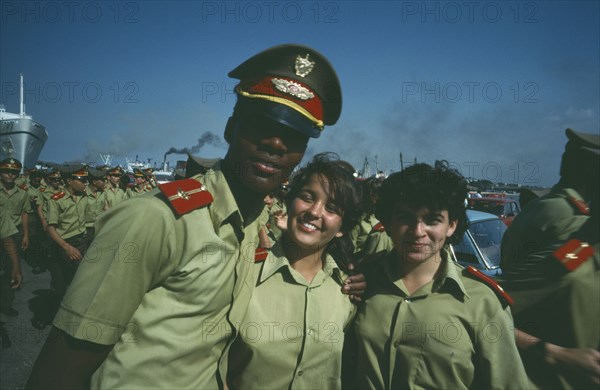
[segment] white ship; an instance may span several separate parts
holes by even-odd
[[[43,147],[48,137],[48,135],[43,125],[33,120],[32,116],[26,115],[24,107],[23,82],[23,76],[21,73],[20,78],[20,110],[19,114],[6,112],[4,106],[0,104],[0,160],[11,157],[17,159],[23,164],[24,168],[34,168]]]

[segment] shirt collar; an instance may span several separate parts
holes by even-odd
[[[263,263],[258,282],[260,284],[262,283],[281,270],[286,269],[290,270],[291,266],[283,251],[283,240],[279,239],[272,247]],[[329,255],[327,255],[323,265],[322,271],[317,274],[313,282],[318,282],[317,279],[322,272],[326,276],[330,276],[342,287],[344,276],[333,258]]]
[[[417,296],[422,295],[423,292],[430,291],[424,295],[437,292],[448,292],[461,301],[462,296],[469,297],[463,284],[459,270],[460,266],[451,260],[447,246],[441,252],[441,276],[434,280],[432,284],[427,284],[431,287],[422,291],[423,287],[414,293]],[[388,281],[405,294],[406,294],[402,280],[394,280],[392,268],[392,264],[396,259],[397,253],[393,249],[386,257],[383,263],[384,272]]]
[[[216,232],[228,220],[232,218],[236,219],[240,227],[243,226],[243,220],[237,204],[222,170],[222,160],[219,160],[213,167],[204,174],[200,174],[194,177],[204,185],[216,201],[209,206],[209,210]]]

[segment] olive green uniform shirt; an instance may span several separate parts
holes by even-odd
[[[246,315],[240,327],[240,332],[229,353],[229,375],[231,387],[237,389],[336,389],[341,387],[341,362],[345,328],[353,318],[355,307],[341,291],[344,276],[331,256],[327,256],[322,270],[309,282],[291,266],[284,253],[281,239],[274,246],[265,261],[254,265],[255,287]]]
[[[513,222],[505,234],[502,245],[503,263],[502,285],[515,301],[514,310],[515,326],[547,342],[570,348],[590,348],[597,349],[600,345],[600,285],[599,224],[573,204],[573,198],[582,202],[580,195],[572,189],[556,187],[548,195],[531,202]],[[540,367],[535,359],[524,356],[528,373],[535,384],[543,388],[580,388],[590,384],[582,383],[580,375]],[[593,247],[593,255],[573,271],[567,271],[552,253],[572,239],[576,239]],[[509,255],[504,256],[505,249]]]
[[[502,258],[501,265],[504,273],[516,273],[520,279],[538,274],[539,257],[529,257],[533,254],[538,255],[550,252],[556,242],[564,240],[579,229],[589,217],[580,211],[569,198],[583,203],[582,197],[573,189],[555,186],[550,193],[540,198],[531,201],[513,221],[505,233],[502,240],[501,253]]]
[[[106,197],[106,207],[109,208],[113,207],[117,204],[127,199],[128,199],[127,193],[119,187],[113,188],[110,183],[106,187],[104,192]]]
[[[15,185],[11,190],[6,189],[3,183],[0,183],[0,207],[5,208],[8,212],[8,216],[17,228],[22,224],[21,215],[30,211],[29,199],[27,191],[22,189]]]
[[[106,202],[106,195],[104,191],[93,191],[89,186],[85,188],[88,202],[86,213],[86,227],[93,227],[96,220],[100,214],[104,211],[104,207]]]
[[[18,230],[10,218],[5,208],[0,208],[0,239],[7,238],[18,233]]]
[[[370,215],[366,220],[362,215],[358,224],[352,229],[349,235],[350,239],[351,239],[355,249],[355,253],[360,252],[364,249],[364,245],[369,235],[373,230],[373,229],[379,222],[374,215]]]
[[[42,213],[47,222],[48,217],[49,205],[52,196],[57,193],[64,190],[61,186],[59,189],[55,190],[51,187],[47,187],[45,191],[41,192],[42,198]]]
[[[59,199],[55,199],[51,198],[48,204],[48,212],[47,221],[48,225],[54,225],[61,238],[67,239],[86,232],[86,212],[88,201],[86,195],[81,195],[73,196],[67,190],[64,196]]]
[[[140,189],[136,186],[127,189],[126,194],[127,198],[132,198],[143,194],[147,192],[149,192],[148,187],[146,187],[146,186],[141,189]]]
[[[54,320],[54,325],[75,337],[100,344],[115,344],[109,355],[92,377],[91,388],[129,388],[214,389],[218,387],[217,376],[218,362],[233,331],[227,318],[228,311],[232,323],[242,322],[252,290],[252,270],[259,229],[266,221],[265,213],[246,227],[219,164],[202,176],[196,176],[214,197],[214,202],[178,217],[158,189],[120,204],[102,214],[97,221],[95,239],[82,262]]]
[[[369,276],[369,290],[355,320],[355,326],[358,348],[356,379],[357,388],[388,389],[412,389],[425,388],[456,389],[475,388],[479,389],[528,388],[528,381],[515,342],[512,321],[509,309],[504,309],[500,301],[491,288],[479,281],[463,275],[462,267],[448,260],[448,255],[444,252],[441,276],[422,287],[412,294],[408,293],[401,279],[396,279],[392,270],[397,254],[392,250]]]

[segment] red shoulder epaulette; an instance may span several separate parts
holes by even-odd
[[[46,191],[46,187],[41,187],[37,190],[41,192],[42,192],[42,193]]]
[[[27,185],[25,184],[23,184],[19,186],[19,188],[25,191],[27,191]]]
[[[56,200],[58,200],[64,197],[67,194],[63,191],[60,191],[51,196],[51,199]]]
[[[572,196],[568,196],[568,201],[578,210],[583,214],[585,215],[589,215],[590,213],[590,209],[588,205],[583,200],[579,199],[578,199]]]
[[[553,254],[554,258],[570,272],[576,269],[589,258],[594,255],[594,249],[587,242],[583,242],[576,239],[571,239],[559,248],[554,251]]]
[[[385,230],[385,228],[381,222],[379,222],[373,227],[371,232],[384,232]]]
[[[255,249],[255,261],[253,262],[258,263],[262,262],[267,258],[268,254],[268,249],[259,247]]]
[[[185,179],[162,184],[158,186],[163,194],[165,195],[178,215],[182,215],[198,208],[200,208],[208,205],[214,201],[212,194],[207,190],[205,186],[197,180],[193,179]]]
[[[468,273],[484,283],[490,287],[502,301],[506,302],[508,305],[512,306],[514,303],[514,301],[510,295],[504,291],[504,289],[494,280],[477,269],[469,265],[466,269]]]

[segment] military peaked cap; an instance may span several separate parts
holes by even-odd
[[[332,125],[336,123],[341,113],[342,99],[340,83],[333,67],[323,55],[310,47],[294,44],[287,44],[273,47],[259,53],[247,60],[230,72],[229,77],[241,80],[236,89],[239,99],[236,105],[236,110],[262,114],[278,122],[293,128],[313,138],[318,138],[325,125]]]
[[[0,162],[0,170],[7,171],[13,171],[20,172],[22,167],[22,166],[21,162],[13,158],[6,158]]]

